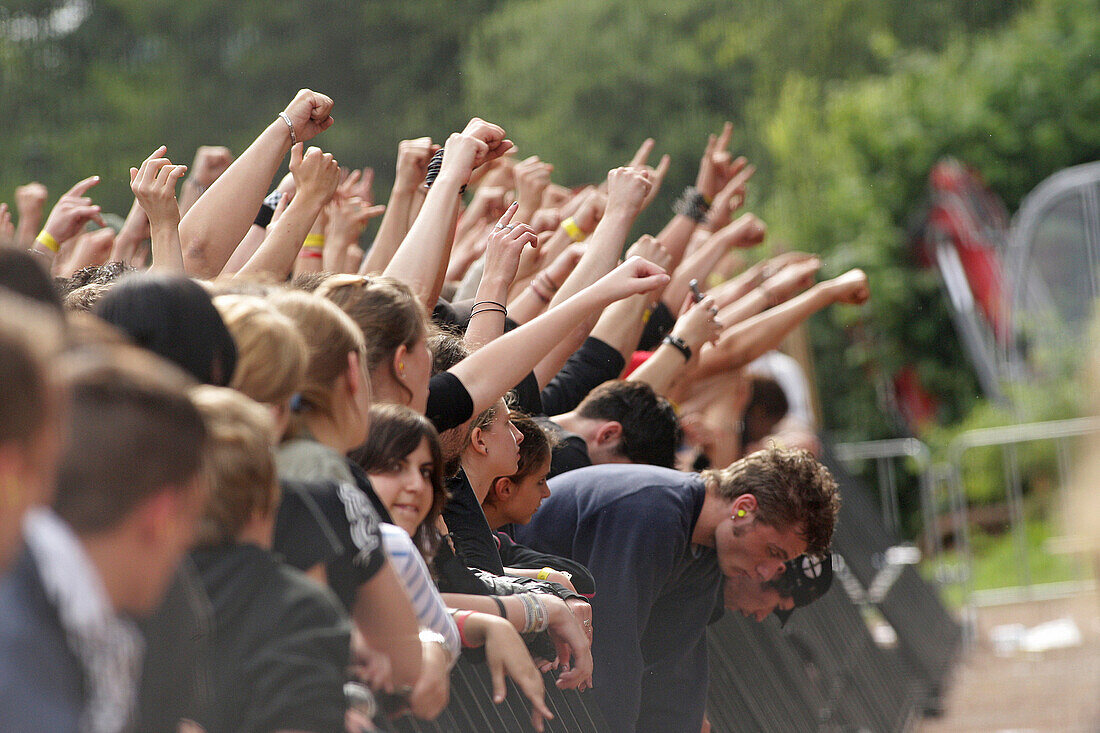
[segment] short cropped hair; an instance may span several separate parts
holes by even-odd
[[[53,309],[0,288],[0,444],[11,443],[28,444],[35,440],[48,413],[47,404],[51,398],[47,366],[60,350],[62,343],[62,326],[60,314]]]
[[[816,460],[808,451],[800,449],[782,449],[771,446],[747,456],[722,469],[709,469],[702,472],[703,479],[714,487],[720,497],[730,500],[750,493],[757,501],[757,517],[760,522],[781,530],[800,526],[800,534],[807,543],[807,554],[820,555],[829,548],[840,505],[840,497],[837,485],[827,468]]]
[[[206,474],[210,484],[210,495],[198,529],[197,542],[199,546],[209,547],[232,543],[254,515],[271,515],[277,507],[279,494],[275,463],[271,447],[273,421],[267,409],[235,390],[208,386],[194,388],[191,396],[203,418],[208,435],[205,457]]]
[[[201,467],[206,433],[202,418],[187,392],[193,381],[178,367],[148,352],[128,346],[105,346],[82,349],[66,356],[60,370],[70,395],[69,428],[58,471],[55,511],[79,533],[95,533],[115,528],[143,501],[165,489],[182,489],[196,477]]]
[[[618,422],[623,427],[617,452],[634,463],[655,465],[670,468],[675,467],[675,452],[682,439],[682,432],[674,409],[668,400],[656,394],[650,386],[642,382],[611,380],[600,385],[590,392],[577,408],[577,414],[583,418]]]

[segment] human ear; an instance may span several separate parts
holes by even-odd
[[[510,499],[515,494],[515,486],[509,477],[498,477],[493,482],[491,486],[489,495],[495,497],[499,502],[504,502]]]
[[[398,380],[404,381],[405,375],[405,360],[408,350],[406,344],[401,344],[395,349],[392,360],[393,373]]]
[[[488,455],[487,445],[484,439],[484,431],[481,427],[476,427],[471,431],[470,440],[470,447],[482,455]]]
[[[598,430],[596,436],[597,444],[603,445],[620,439],[622,434],[622,425],[616,421],[609,421],[601,426]]]

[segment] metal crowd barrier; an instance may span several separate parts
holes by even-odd
[[[492,702],[492,681],[487,665],[470,661],[463,656],[456,664],[451,675],[450,703],[435,721],[422,721],[408,714],[394,720],[380,722],[379,727],[385,731],[395,733],[513,733],[532,730],[530,706],[525,696],[511,680],[507,680],[507,696],[499,706]],[[590,694],[559,690],[555,685],[555,678],[551,672],[544,676],[547,705],[555,717],[545,722],[545,733],[611,733],[594,699]]]

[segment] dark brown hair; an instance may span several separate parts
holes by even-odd
[[[747,493],[755,497],[758,507],[757,520],[780,531],[798,526],[800,535],[807,543],[807,554],[820,555],[829,548],[840,504],[840,497],[837,485],[827,468],[817,461],[808,451],[800,449],[781,449],[771,446],[747,456],[722,469],[709,469],[702,472],[704,478],[720,497],[731,501]]]
[[[441,514],[447,497],[444,483],[442,451],[438,433],[430,421],[422,415],[407,407],[391,403],[373,405],[370,410],[370,430],[366,443],[352,453],[353,459],[368,473],[387,473],[395,471],[400,462],[417,449],[422,440],[427,440],[433,464],[431,479],[433,490],[433,500],[430,510],[413,535],[413,539],[426,559],[430,560],[438,547],[441,537],[436,527],[436,518]]]

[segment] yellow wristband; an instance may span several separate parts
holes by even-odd
[[[587,236],[576,223],[574,217],[570,217],[562,222],[561,227],[569,236],[574,242],[579,242],[584,240]]]
[[[55,253],[59,252],[59,243],[55,238],[44,229],[43,228],[37,236],[35,241]]]
[[[308,234],[304,240],[303,247],[317,249],[323,249],[325,245],[325,235],[321,234]]]
[[[545,567],[538,571],[536,578],[540,580],[547,580],[551,572],[555,572],[553,568]]]

